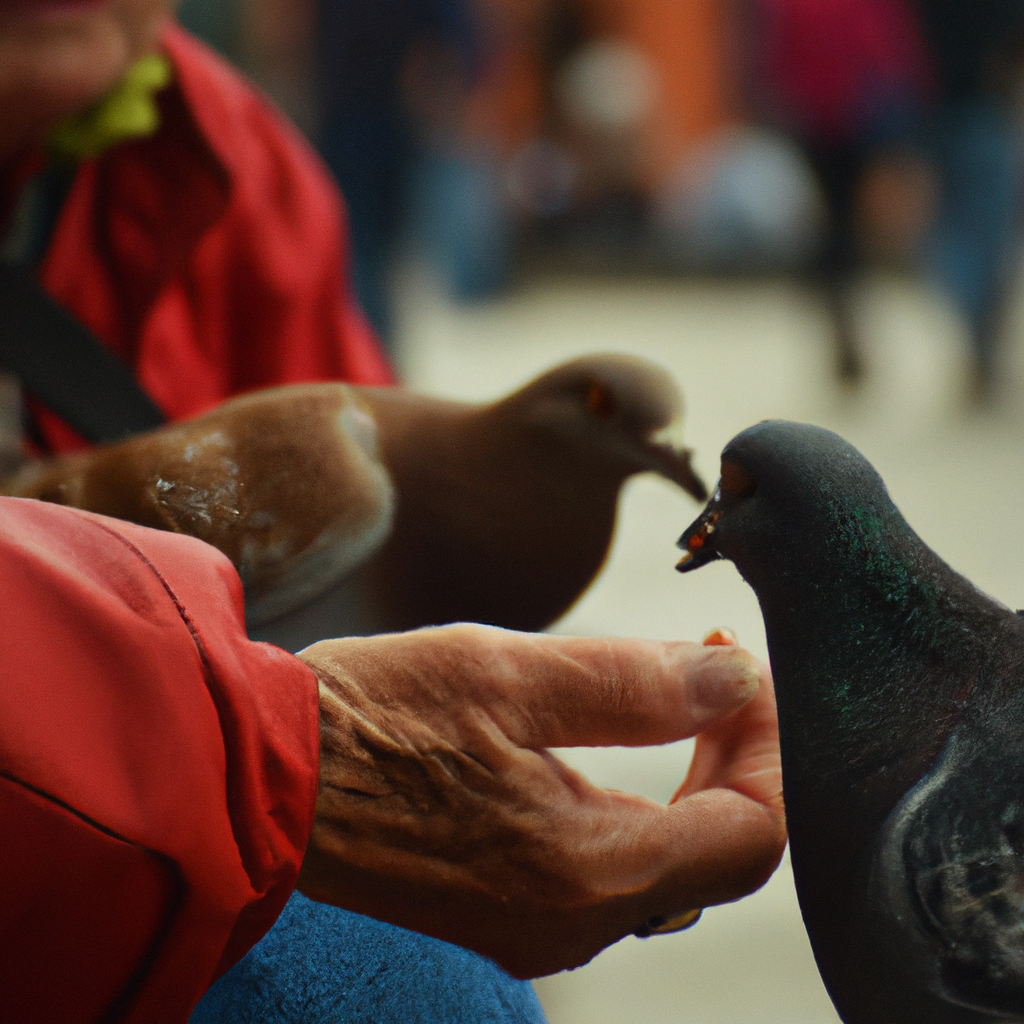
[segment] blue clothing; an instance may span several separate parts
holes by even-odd
[[[934,277],[959,306],[970,324],[976,363],[983,372],[992,373],[1003,298],[1014,263],[1022,173],[1019,131],[1000,103],[983,97],[946,104],[936,118],[934,152],[943,187],[939,217],[926,245],[925,262]]]
[[[272,929],[244,958],[213,985],[194,1011],[189,1024],[430,1024],[545,1024],[545,1018],[530,983],[515,980],[491,961],[457,946],[314,901],[295,892]]]
[[[426,188],[426,201],[441,204],[431,219],[440,223],[460,248],[453,256],[436,246],[429,255],[441,261],[458,296],[472,295],[492,287],[494,259],[478,270],[476,249],[496,216],[489,204],[483,212],[489,220],[464,222],[481,203],[479,169],[470,162],[453,174],[438,176],[432,166],[421,167],[423,136],[432,130],[409,110],[406,75],[412,54],[430,54],[427,64],[435,69],[440,89],[450,74],[468,90],[484,57],[478,15],[471,0],[316,0],[316,67],[318,136],[317,146],[344,193],[351,225],[352,278],[360,304],[386,346],[395,340],[390,274],[398,262],[413,207]],[[477,191],[464,199],[456,190],[466,186]],[[457,147],[450,164],[458,165]],[[500,252],[500,239],[490,248]],[[428,182],[417,182],[426,173]]]

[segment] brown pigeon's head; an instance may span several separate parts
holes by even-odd
[[[495,406],[495,410],[515,411],[526,425],[561,443],[570,458],[600,465],[623,479],[635,473],[653,471],[667,477],[700,501],[707,498],[706,488],[691,466],[691,452],[662,439],[665,432],[679,421],[682,413],[682,395],[667,371],[641,358],[624,355],[597,355],[576,359],[547,372]]]

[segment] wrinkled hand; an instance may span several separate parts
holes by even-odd
[[[403,634],[324,641],[300,653],[320,679],[321,763],[316,819],[298,885],[304,894],[466,946],[492,958],[518,977],[532,977],[579,965],[650,918],[739,898],[762,884],[777,864],[786,840],[776,790],[760,772],[778,759],[767,670],[739,647],[629,640],[595,640],[513,633],[480,626],[458,625]],[[699,744],[699,758],[679,798],[667,807],[634,795],[596,788],[544,749],[552,746],[661,744],[713,727],[718,739]]]

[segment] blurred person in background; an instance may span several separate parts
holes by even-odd
[[[1007,287],[1013,269],[1019,226],[1021,183],[1021,96],[1024,89],[1024,4],[1017,0],[918,0],[918,12],[931,52],[937,89],[937,102],[929,129],[932,153],[939,180],[938,210],[934,225],[927,238],[924,255],[926,267],[956,301],[966,319],[971,340],[971,398],[988,402],[996,385],[997,359]]]
[[[457,162],[467,95],[476,70],[481,42],[475,13],[468,0],[317,0],[314,40],[318,147],[347,199],[352,237],[354,283],[362,305],[381,337],[390,344],[394,338],[391,280],[413,213],[413,196],[420,211],[433,213],[438,222],[450,213],[470,183],[453,170],[452,181],[425,180],[436,167],[425,169],[428,154],[440,160],[448,154]],[[416,188],[430,190],[429,198],[421,196]]]
[[[920,0],[749,0],[744,7],[746,69],[753,116],[787,131],[808,157],[825,196],[828,215],[824,244],[812,272],[826,296],[835,338],[836,367],[839,380],[856,385],[866,372],[850,301],[852,281],[868,261],[924,270],[954,302],[966,320],[969,345],[968,399],[983,403],[992,397],[1004,299],[1014,253],[1020,191],[1019,129],[1014,120],[1013,95],[1020,88],[1024,30],[1024,5],[1014,0]]]
[[[825,237],[811,274],[826,298],[834,334],[836,372],[841,382],[857,383],[865,372],[851,308],[851,287],[864,262],[862,227],[865,180],[877,181],[875,205],[887,205],[886,222],[898,248],[913,244],[932,214],[927,187],[931,179],[924,158],[921,131],[932,88],[929,59],[909,0],[749,0],[742,9],[748,95],[753,116],[784,131],[800,146],[814,170],[826,201]]]

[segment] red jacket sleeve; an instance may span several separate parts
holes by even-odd
[[[317,784],[318,714],[315,677],[301,662],[277,648],[245,638],[240,582],[226,558],[198,541],[34,501],[0,498],[0,878],[0,988],[5,1022],[184,1022],[208,985],[268,930],[293,888],[311,827]]]

